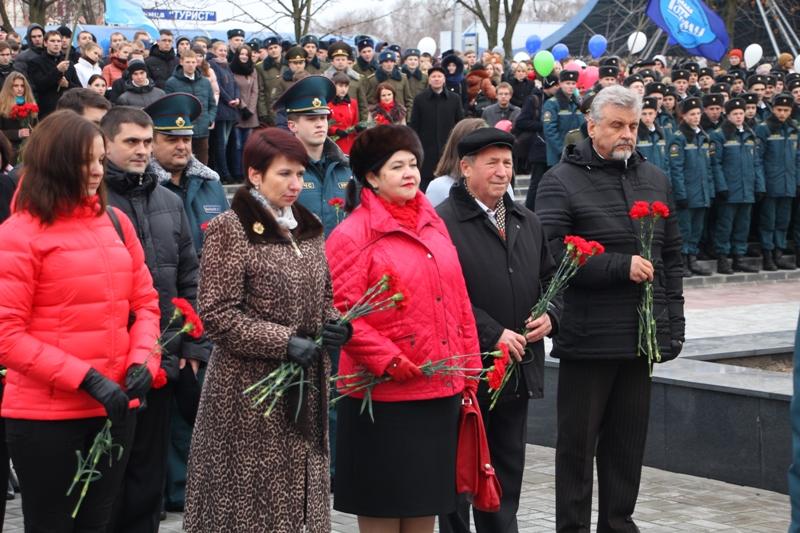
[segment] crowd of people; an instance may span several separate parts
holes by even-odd
[[[361,532],[431,532],[437,516],[441,531],[469,532],[470,506],[455,486],[460,411],[465,397],[477,393],[502,498],[497,512],[472,509],[478,532],[514,531],[521,493],[529,400],[543,396],[545,336],[553,337],[553,356],[560,359],[556,467],[556,521],[559,532],[589,530],[593,463],[597,458],[600,498],[599,531],[632,531],[649,413],[649,362],[638,356],[638,309],[643,281],[653,282],[661,363],[679,356],[684,338],[682,277],[711,274],[697,258],[715,257],[721,274],[754,270],[744,256],[759,253],[765,270],[796,268],[783,254],[800,236],[800,217],[796,216],[800,74],[785,72],[786,62],[745,67],[734,49],[723,66],[655,57],[628,65],[617,56],[600,59],[597,84],[578,90],[582,67],[570,58],[542,77],[526,61],[512,62],[498,52],[445,52],[439,57],[357,35],[354,47],[305,35],[296,45],[274,37],[247,40],[243,30],[231,29],[226,42],[161,33],[157,41],[114,33],[107,56],[88,32],[53,31],[32,24],[23,50],[11,34],[0,34],[0,221],[0,362],[7,370],[2,404],[0,466],[12,461],[21,486],[26,531],[154,532],[164,511],[184,511],[187,532],[330,532],[330,506],[357,515]],[[591,258],[543,316],[529,315],[565,252],[564,237],[574,234],[603,243],[607,253]],[[85,451],[108,417],[120,455],[101,465],[76,518],[69,518],[78,495],[63,495],[74,474],[75,450]],[[242,392],[289,361],[303,368],[305,386],[279,400],[268,417]],[[652,260],[643,258],[628,212],[634,201],[664,202],[675,215],[656,223]],[[521,368],[490,411],[487,384],[469,377],[494,365],[488,354],[503,344]],[[342,324],[339,319],[387,273],[406,303]],[[195,306],[206,326],[203,335],[191,336],[171,320],[176,296]],[[329,404],[344,384],[329,377],[366,371],[382,380],[368,394],[354,393]],[[463,375],[425,375],[421,366],[460,355]],[[514,202],[513,181],[521,173],[532,174],[525,203]],[[222,183],[240,183],[230,204]],[[154,352],[153,346],[166,336],[174,339]]]

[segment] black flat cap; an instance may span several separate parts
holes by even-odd
[[[475,130],[464,137],[459,142],[457,147],[459,157],[462,158],[466,156],[476,154],[488,147],[493,146],[501,146],[513,149],[515,137],[511,134],[495,128],[488,127]]]

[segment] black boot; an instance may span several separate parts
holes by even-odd
[[[719,254],[717,261],[717,273],[721,274],[728,275],[734,274],[734,269],[732,268],[730,260],[723,254]]]
[[[712,274],[711,270],[699,264],[695,255],[688,255],[688,267],[690,271],[694,274],[702,276],[709,276]]]
[[[756,273],[760,271],[757,267],[751,266],[744,262],[743,256],[733,255],[732,267],[735,272]]]
[[[763,270],[768,271],[777,271],[778,269],[773,259],[773,252],[770,250],[763,250]]]
[[[682,260],[683,271],[682,276],[686,278],[692,277],[692,273],[689,268],[688,257],[687,255],[683,254],[682,255]]]
[[[773,252],[775,265],[782,270],[795,270],[795,263],[788,258],[783,256],[783,252],[779,249],[776,248]]]

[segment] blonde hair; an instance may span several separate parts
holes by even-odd
[[[25,103],[35,103],[35,99],[33,95],[32,89],[30,84],[23,74],[18,72],[12,71],[6,79],[0,92],[0,116],[9,117],[12,107],[16,104],[16,100],[13,94],[13,85],[15,80],[19,79],[23,80],[25,89],[24,94]]]

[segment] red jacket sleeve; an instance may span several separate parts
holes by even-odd
[[[125,238],[125,244],[132,258],[132,291],[130,297],[130,309],[135,315],[136,319],[129,333],[129,346],[127,366],[147,362],[148,369],[154,377],[159,369],[161,359],[160,353],[154,350],[157,341],[160,335],[160,313],[158,295],[155,289],[151,275],[145,261],[143,249],[131,221],[121,210],[113,208],[120,222]]]

